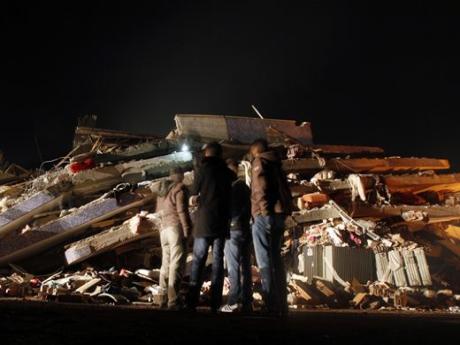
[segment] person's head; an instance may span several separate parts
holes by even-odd
[[[207,144],[206,144],[203,151],[204,151],[204,156],[207,157],[221,157],[222,155],[222,146],[217,142],[211,142]]]
[[[230,158],[226,160],[227,167],[237,175],[238,175],[238,162],[235,160],[231,158]]]
[[[178,167],[174,168],[173,167],[170,171],[170,179],[174,182],[178,183],[183,181],[184,179],[184,172],[182,168]]]
[[[250,148],[250,152],[251,156],[256,157],[257,157],[262,153],[268,151],[269,148],[268,143],[266,139],[260,138],[261,139],[257,139],[251,144]]]

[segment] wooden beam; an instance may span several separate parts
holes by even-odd
[[[322,161],[313,158],[286,160],[282,162],[284,170],[288,173],[309,173],[326,168],[339,172],[350,173],[378,173],[408,171],[439,170],[449,169],[450,167],[448,160],[441,159],[419,158],[391,158],[371,158],[339,159],[335,158]]]
[[[383,177],[385,183],[391,193],[399,192],[402,193],[421,193],[429,191],[438,192],[438,191],[459,192],[460,190],[460,174],[443,174],[439,175],[435,174],[425,175],[414,174],[406,175],[388,175]]]
[[[449,169],[450,167],[449,161],[444,159],[418,158],[411,158],[389,157],[391,158],[373,159],[360,158],[354,159],[332,159],[328,160],[326,166],[331,170],[343,172],[366,173],[379,173],[386,172],[409,171],[436,170],[440,170]]]

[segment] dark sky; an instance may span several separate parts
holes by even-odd
[[[62,1],[59,5],[37,1],[29,5],[23,1],[3,1],[0,6],[1,26],[1,58],[0,147],[11,160],[29,167],[39,164],[35,141],[40,146],[45,160],[66,154],[70,148],[77,117],[89,113],[98,114],[100,127],[164,134],[173,127],[174,113],[253,114],[249,105],[256,104],[265,116],[311,121],[316,143],[378,145],[387,149],[389,154],[447,157],[460,169],[458,152],[460,97],[460,21],[454,8],[445,8],[433,1],[408,3],[399,1],[394,7],[381,7],[387,2],[370,2],[372,7],[341,1],[303,1],[300,8],[287,1],[168,1],[135,1]]]

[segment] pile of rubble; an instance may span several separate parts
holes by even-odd
[[[460,174],[440,174],[436,172],[449,169],[449,162],[443,159],[386,157],[382,148],[372,147],[314,144],[309,123],[297,124],[293,121],[206,115],[177,115],[175,129],[166,137],[95,128],[95,117],[86,117],[76,129],[72,150],[67,156],[53,162],[54,166],[32,173],[24,171],[13,179],[0,181],[0,296],[100,303],[155,303],[161,254],[157,218],[153,212],[158,188],[172,167],[181,167],[187,171],[185,184],[192,185],[194,164],[204,143],[215,140],[222,143],[225,158],[231,157],[241,161],[240,174],[250,184],[250,162],[247,156],[249,144],[257,138],[264,137],[283,158],[283,164],[297,209],[287,220],[284,252],[289,280],[289,302],[293,308],[313,307],[381,309],[396,308],[458,309],[460,284]],[[256,301],[260,301],[260,294],[255,292]],[[261,283],[255,278],[255,287]]]

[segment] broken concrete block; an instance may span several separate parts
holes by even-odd
[[[259,138],[265,138],[272,143],[284,143],[285,135],[304,144],[312,144],[312,134],[310,124],[306,122],[297,125],[296,121],[289,120],[269,119],[263,119],[250,117],[211,115],[179,114],[175,118],[176,125],[179,136],[192,138],[199,141],[225,140],[243,144],[250,144],[255,140]]]
[[[151,222],[145,217],[141,217],[137,215],[124,223],[120,226],[115,227],[108,230],[86,238],[80,241],[74,243],[67,246],[65,253],[65,258],[68,265],[74,264],[90,258],[133,242],[138,241],[150,236],[158,235],[157,228],[155,224]]]
[[[109,218],[117,214],[142,205],[149,201],[153,200],[153,195],[142,196],[144,195],[129,192],[121,195],[117,198],[113,197],[109,197],[96,200],[77,209],[73,212],[67,215],[38,228],[26,232],[8,239],[8,241],[0,241],[0,265],[16,262],[27,258],[34,255],[83,232],[93,223],[96,223]]]
[[[57,195],[47,190],[37,193],[23,201],[13,206],[4,212],[0,214],[0,238],[17,229],[23,226],[32,220],[35,215],[52,209],[56,207],[71,194],[67,193],[63,193]]]
[[[116,167],[120,170],[124,182],[135,183],[148,179],[154,179],[168,176],[171,169],[179,166],[185,170],[190,170],[193,164],[192,162],[193,158],[191,152],[176,152],[171,154],[154,158],[126,163],[121,164]]]

